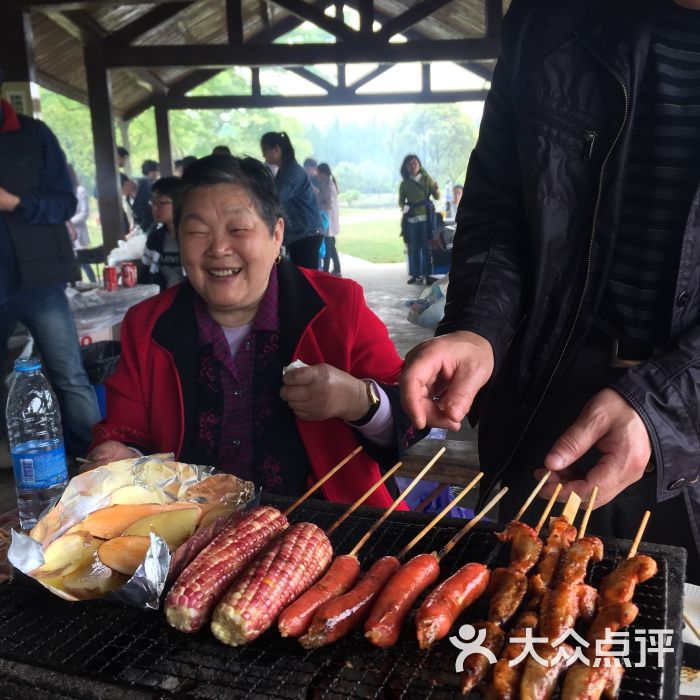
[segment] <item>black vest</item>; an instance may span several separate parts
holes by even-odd
[[[53,224],[33,224],[22,222],[17,214],[3,214],[7,223],[16,260],[21,290],[48,286],[80,279],[79,270],[65,222]],[[35,120],[19,115],[21,130],[0,132],[0,186],[20,197],[40,188],[43,159],[38,124]]]

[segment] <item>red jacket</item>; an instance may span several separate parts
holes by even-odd
[[[281,345],[293,335],[299,335],[288,347],[292,359],[299,359],[308,364],[328,363],[358,378],[370,377],[385,385],[396,385],[402,363],[384,325],[366,305],[361,287],[352,281],[282,263],[278,268],[281,336]],[[111,439],[139,446],[149,452],[174,452],[177,458],[182,450],[185,428],[185,409],[182,383],[173,353],[155,338],[162,337],[156,326],[177,302],[184,285],[178,285],[130,309],[123,322],[121,334],[122,352],[116,373],[106,381],[107,407],[106,419],[94,426],[94,446]],[[339,418],[315,423],[297,419],[296,424],[315,477],[320,478],[359,444],[355,431]],[[329,501],[352,503],[381,477],[378,465],[364,449],[321,488]],[[386,507],[394,500],[383,485],[365,503],[378,507]],[[175,314],[180,336],[188,327],[186,320]],[[395,422],[401,409],[392,400]],[[411,427],[405,433],[412,435]]]

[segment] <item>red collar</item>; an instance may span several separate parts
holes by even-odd
[[[21,127],[16,113],[10,103],[3,99],[0,99],[0,108],[2,112],[3,119],[0,125],[0,132],[4,132],[20,130]]]

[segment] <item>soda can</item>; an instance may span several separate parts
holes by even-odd
[[[126,262],[121,264],[121,276],[122,286],[127,287],[131,287],[135,286],[137,277],[137,270],[136,265],[132,262]]]
[[[103,278],[104,288],[108,291],[115,291],[118,285],[117,268],[112,266],[105,266],[103,272]]]

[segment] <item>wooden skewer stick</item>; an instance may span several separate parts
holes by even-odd
[[[642,538],[648,522],[650,515],[650,510],[645,511],[645,512],[631,547],[628,554],[627,559],[631,559],[637,554],[637,550]]]
[[[364,494],[337,519],[330,527],[326,529],[326,534],[329,535],[333,532],[359,507],[383,484],[402,466],[402,462],[398,462],[388,471],[384,474],[382,478],[378,481]]]
[[[683,615],[683,619],[685,623],[692,631],[700,641],[700,631],[691,620],[688,615],[684,611]]]
[[[440,482],[431,492],[414,510],[414,512],[419,513],[423,511],[437,496],[448,484],[445,482]]]
[[[384,513],[370,528],[349,553],[349,556],[355,556],[360,549],[410,492],[432,467],[446,450],[443,446],[437,453],[409,484],[404,490]]]
[[[311,495],[317,490],[337,472],[359,453],[363,449],[362,446],[358,446],[348,455],[319,480],[290,506],[284,511],[283,515],[287,516]]]
[[[581,503],[581,499],[573,490],[569,495],[561,515],[570,525],[573,525]]]
[[[475,526],[508,491],[508,487],[504,487],[485,505],[483,509],[458,532],[450,540],[440,551],[437,555],[438,562],[448,553],[452,550],[457,543]]]
[[[549,500],[542,515],[535,528],[535,533],[539,536],[540,531],[547,519],[552,509],[560,491],[561,491],[562,485],[560,482],[556,487],[555,490]]]
[[[458,504],[461,500],[478,482],[484,476],[483,472],[479,472],[465,488],[427,524],[397,555],[397,559],[402,559],[414,545],[438,523],[452,508]]]
[[[591,493],[579,530],[578,538],[584,538],[590,516],[592,511],[597,497],[598,492],[598,488],[596,485]]]
[[[531,493],[518,512],[513,519],[513,521],[519,521],[535,498],[550,476],[552,472],[547,471],[540,480]]]

